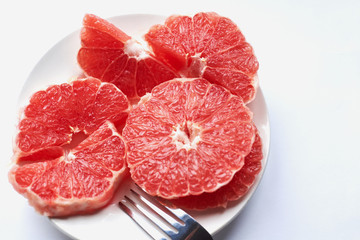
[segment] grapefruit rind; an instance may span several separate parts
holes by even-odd
[[[255,128],[252,122],[252,113],[245,105],[240,97],[234,95],[221,86],[212,84],[203,79],[188,79],[182,78],[172,80],[156,86],[146,98],[141,100],[139,105],[131,111],[123,131],[123,136],[128,147],[127,161],[133,180],[149,194],[169,199],[215,191],[229,182],[237,171],[241,169],[244,163],[244,157],[250,152],[255,136]],[[239,114],[234,114],[234,110],[238,110]]]

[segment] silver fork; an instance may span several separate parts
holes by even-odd
[[[135,184],[133,184],[123,198],[119,203],[120,208],[129,216],[149,235],[156,240],[164,240],[168,239],[175,240],[212,240],[212,236],[193,218],[189,214],[178,208],[172,208],[164,205],[148,194]]]

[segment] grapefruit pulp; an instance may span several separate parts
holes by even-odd
[[[260,137],[258,133],[256,133],[255,140],[253,144],[250,152],[245,158],[244,162],[244,166],[237,172],[235,174],[232,180],[226,185],[211,193],[202,193],[201,195],[193,196],[189,196],[171,200],[172,203],[179,207],[185,208],[193,210],[203,210],[211,208],[220,207],[227,207],[227,205],[230,201],[234,201],[239,199],[246,194],[255,181],[255,177],[257,176],[261,169],[261,161],[263,157],[262,150],[262,145]]]
[[[146,40],[157,58],[171,65],[185,77],[201,77],[206,79],[212,83],[216,83],[228,89],[234,94],[242,97],[245,103],[252,101],[255,96],[257,85],[257,78],[258,62],[250,44],[246,42],[245,38],[237,26],[229,19],[212,12],[207,13],[198,13],[192,17],[175,15],[168,18],[163,25],[154,25],[145,36]]]
[[[228,183],[236,172],[241,169],[244,164],[244,157],[250,152],[255,136],[255,128],[252,122],[252,114],[240,97],[232,94],[224,88],[218,85],[210,84],[207,80],[196,78],[192,79],[178,78],[161,84],[155,87],[150,94],[144,96],[136,107],[130,113],[123,131],[123,136],[126,142],[128,149],[127,161],[133,180],[149,194],[169,199],[191,195],[198,195],[204,192],[213,192]]]
[[[87,75],[95,77],[105,82],[110,82],[114,84],[125,93],[131,102],[137,102],[145,93],[150,92],[153,87],[163,82],[179,76],[173,68],[156,59],[150,52],[145,50],[141,44],[129,36],[111,23],[92,14],[86,14],[83,20],[83,27],[81,31],[81,48],[78,53],[77,59],[80,66]]]
[[[25,196],[39,213],[49,216],[63,216],[90,212],[102,207],[110,200],[117,185],[126,168],[126,146],[114,124],[123,125],[130,109],[130,105],[125,95],[111,83],[104,83],[94,78],[88,78],[58,85],[53,85],[32,95],[29,105],[24,109],[22,118],[19,124],[14,148],[13,165],[9,173],[9,179],[16,190]]]

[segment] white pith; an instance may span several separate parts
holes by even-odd
[[[126,42],[124,48],[124,53],[132,57],[134,57],[138,60],[144,59],[150,56],[148,54],[146,51],[141,43],[140,43],[136,40],[132,38],[127,41]]]
[[[65,151],[64,156],[64,162],[69,163],[70,163],[75,159],[76,159],[75,155],[71,152],[73,151]]]
[[[186,67],[183,71],[180,71],[180,75],[184,77],[191,77],[189,78],[198,77],[202,77],[207,65],[207,59],[203,57],[201,57],[201,53],[196,53],[195,55],[191,56],[191,62],[190,66]]]
[[[149,93],[147,93],[141,97],[138,103],[136,103],[137,106],[141,106],[140,105],[145,103],[145,102],[149,101],[151,97],[151,93],[147,92]]]
[[[188,121],[181,126],[180,124],[179,124],[174,127],[174,129],[170,135],[172,139],[174,144],[175,144],[178,151],[184,148],[187,152],[188,151],[192,149],[196,149],[197,145],[201,140],[201,127],[199,126],[195,123]],[[190,131],[196,134],[193,137],[193,139],[190,139],[186,132],[183,130],[185,125],[186,125],[186,127],[191,129]]]
[[[206,58],[202,57],[200,57],[201,53],[197,53],[192,57],[193,61],[195,61],[199,62],[199,71],[200,69],[199,73],[200,72],[199,76],[202,76],[206,67],[207,63],[206,65]]]

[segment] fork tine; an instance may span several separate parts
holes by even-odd
[[[167,209],[173,214],[179,218],[179,219],[185,223],[189,221],[190,220],[196,221],[191,217],[191,216],[181,209],[179,208],[175,209],[167,206],[163,206]]]
[[[151,221],[147,220],[147,216],[137,209],[138,210],[132,211],[128,205],[127,207],[128,202],[125,200],[123,200],[119,202],[119,204],[120,208],[130,217],[151,237],[156,240],[168,240],[168,239],[164,237],[164,235],[153,226]]]
[[[132,189],[130,190],[135,194],[136,194],[138,198],[148,206],[151,208],[167,222],[172,225],[176,229],[184,225],[184,222],[175,214],[169,209],[160,203],[154,198],[150,197],[148,197],[147,193],[143,191],[140,187],[136,186],[136,191]]]
[[[206,240],[212,240],[211,235],[194,219],[183,210],[165,206],[155,198],[149,195],[133,182],[124,198],[119,202],[119,206],[146,232],[153,238],[157,240],[171,239],[174,240],[193,240],[197,239]]]
[[[150,220],[161,230],[165,233],[169,235],[175,232],[175,233],[178,232],[176,228],[172,225],[162,216],[161,211],[155,211],[158,209],[154,209],[151,205],[144,201],[143,197],[131,189],[130,191],[132,196],[136,199],[135,201],[131,199],[127,196],[125,196],[126,201],[127,200],[134,206],[139,210]]]
[[[203,239],[212,240],[212,238],[211,234],[192,217],[180,208],[172,208],[167,206],[163,206],[175,215],[184,222],[184,224],[188,226],[188,228],[180,228],[178,229],[179,231],[177,235],[179,237],[176,239],[194,239],[192,240],[199,239]]]

